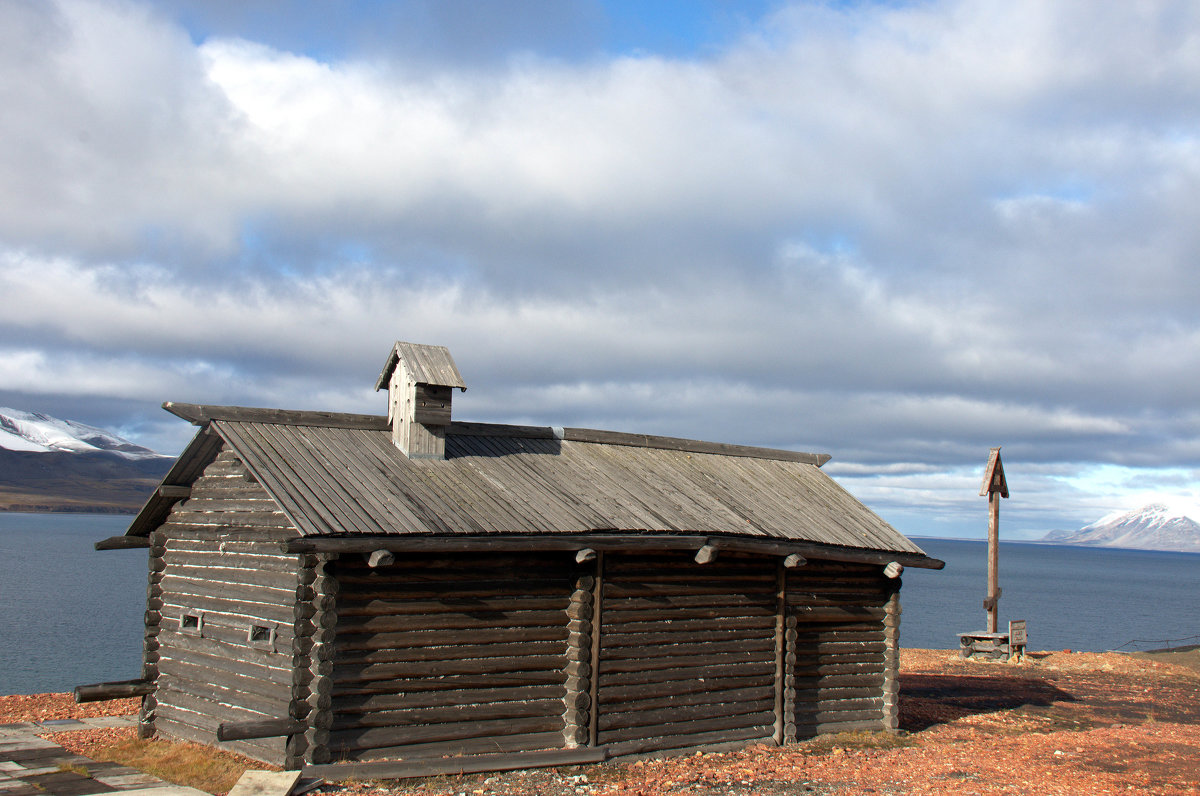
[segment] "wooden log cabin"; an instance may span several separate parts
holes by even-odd
[[[142,694],[141,733],[220,745],[268,763],[332,778],[408,776],[589,762],[617,756],[751,743],[785,744],[830,731],[896,729],[900,573],[905,566],[942,567],[821,472],[827,455],[583,429],[470,423],[451,420],[452,391],[466,386],[444,347],[395,343],[376,386],[389,392],[387,417],[166,403],[164,407],[200,429],[123,537],[99,542],[98,549],[149,547],[149,570],[142,678],[76,689],[78,698]]]

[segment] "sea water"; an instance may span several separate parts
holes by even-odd
[[[23,514],[0,513],[0,693],[34,693],[69,690],[76,685],[139,677],[147,566],[146,550],[94,551],[93,542],[124,532],[131,518],[109,515]],[[1200,641],[1200,555],[1002,542],[1000,547],[1001,625],[1014,618],[1028,621],[1030,649],[1102,651],[1116,648],[1143,649]],[[983,629],[987,543],[938,539],[915,539],[928,554],[947,562],[943,571],[908,568],[903,573],[901,643],[903,647],[956,649],[958,633]]]

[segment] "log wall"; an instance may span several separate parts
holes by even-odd
[[[772,558],[725,555],[700,566],[687,554],[612,554],[605,557],[600,616],[601,625],[597,700],[598,743],[607,745],[612,756],[737,741],[772,740],[776,714],[776,664],[777,564]]]
[[[175,506],[168,519],[152,537],[150,603],[147,618],[147,666],[157,678],[157,687],[143,712],[144,729],[180,739],[215,743],[217,726],[222,722],[288,718],[293,712],[293,658],[298,599],[307,587],[299,582],[301,556],[282,554],[276,541],[296,535],[281,511],[232,454],[222,451],[192,486],[190,498]],[[285,762],[285,738],[234,741],[221,746],[279,766]]]
[[[578,736],[581,715],[567,712],[587,707],[574,701],[567,705],[568,683],[576,695],[591,669],[576,648],[581,641],[570,625],[591,610],[592,599],[570,553],[472,554],[449,556],[428,554],[398,555],[394,564],[371,568],[363,555],[344,554],[332,566],[339,585],[331,683],[331,703],[327,748],[332,761],[438,758],[449,755],[559,749]]]
[[[830,732],[885,729],[885,681],[888,673],[889,649],[884,626],[897,582],[884,576],[880,566],[811,560],[804,566],[788,571],[785,583],[785,689],[784,743]],[[891,652],[893,662],[899,652],[893,648]]]

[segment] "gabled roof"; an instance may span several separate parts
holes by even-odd
[[[386,388],[389,380],[398,363],[402,360],[416,383],[448,387],[466,390],[466,385],[448,349],[444,346],[418,344],[396,341],[375,386],[376,391]]]
[[[168,409],[205,427],[163,483],[189,485],[223,444],[237,455],[303,536],[350,535],[539,535],[624,532],[646,534],[712,534],[911,554],[924,559],[920,549],[819,470],[827,455],[579,429],[452,423],[446,430],[446,459],[410,459],[393,445],[385,417],[167,404]],[[146,535],[165,520],[171,503],[153,497],[129,529],[131,535]]]

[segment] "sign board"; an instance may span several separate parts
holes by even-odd
[[[1026,620],[1014,620],[1009,622],[1009,643],[1011,647],[1026,646],[1027,642],[1027,631]]]

